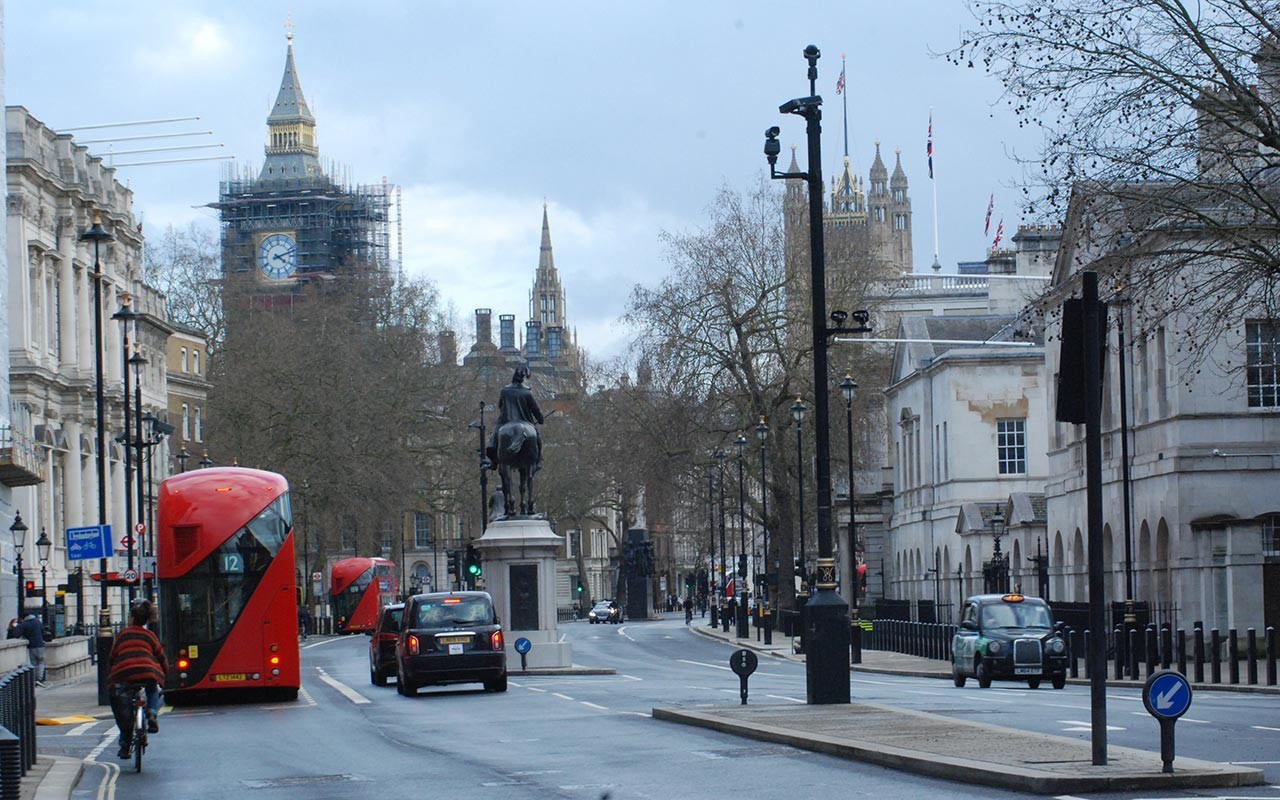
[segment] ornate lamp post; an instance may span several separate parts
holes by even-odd
[[[185,446],[187,442],[183,441],[179,452],[175,455],[175,459],[178,463],[179,467],[179,473],[185,473],[186,464],[189,459],[193,457],[191,453],[188,452]]]
[[[727,552],[725,538],[724,473],[724,463],[728,455],[722,450],[718,450],[712,455],[718,461],[719,489],[719,510],[720,518],[719,523],[720,545],[720,571],[716,602],[721,605],[719,616],[723,631],[727,633],[729,628],[728,609],[724,602],[724,590],[727,586],[725,566]]]
[[[739,597],[737,613],[737,638],[746,638],[750,636],[747,608],[748,599],[747,588],[747,556],[745,532],[744,463],[744,449],[747,442],[746,436],[740,433],[735,441],[738,450],[739,514],[740,544],[736,576]]]
[[[716,548],[715,526],[714,485],[715,473],[713,464],[708,463],[707,477],[708,481],[707,510],[708,510],[710,543],[709,550],[711,559],[710,564],[710,570],[708,574],[706,603],[710,608],[710,627],[718,627],[719,623],[718,594],[713,587],[715,582]]]
[[[1001,539],[1005,530],[1003,512],[997,508],[993,514],[990,521],[993,538],[993,554],[990,564],[988,591],[996,593],[1004,593],[1008,591],[1008,572],[1007,563],[1001,549]]]
[[[101,271],[100,248],[103,243],[114,241],[115,237],[101,225],[100,214],[95,212],[91,228],[80,236],[80,241],[89,241],[93,243],[94,287],[96,454],[98,509],[98,525],[107,525],[106,490],[106,451],[103,352],[102,285],[103,276]],[[96,653],[109,653],[112,643],[112,633],[106,576],[109,561],[104,557],[99,560],[99,570],[104,579],[100,582],[99,619],[96,641]],[[109,659],[98,658],[98,703],[103,706],[110,702],[107,681]]]
[[[17,581],[17,615],[20,619],[23,613],[25,585],[23,571],[22,553],[25,545],[25,536],[29,528],[22,520],[19,512],[17,512],[13,523],[10,528],[16,559]]]
[[[769,428],[762,415],[755,430],[760,443],[761,485],[762,523],[762,543],[763,556],[762,560],[760,590],[761,624],[764,631],[764,641],[766,645],[772,644],[772,623],[770,609],[771,596],[769,592],[769,581],[771,562],[769,548],[767,503],[768,493],[766,459],[766,446]]]
[[[798,518],[798,536],[799,550],[794,559],[795,567],[799,573],[801,580],[799,596],[808,598],[808,577],[805,540],[804,479],[802,440],[802,423],[808,408],[798,396],[790,409],[795,425],[796,434]]]
[[[36,544],[41,571],[41,588],[42,596],[41,608],[42,626],[48,629],[47,588],[47,569],[52,543],[48,537],[43,526]]]
[[[470,423],[467,427],[478,430],[479,438],[479,447],[478,451],[480,466],[479,474],[481,509],[481,524],[482,532],[487,529],[488,515],[487,504],[488,500],[487,481],[487,470],[489,466],[485,453],[486,445],[485,403],[482,399],[479,403],[479,419]]]
[[[134,444],[136,448],[136,462],[137,516],[139,524],[144,528],[141,532],[131,531],[129,536],[128,559],[130,566],[138,565],[137,573],[142,575],[145,571],[141,564],[141,557],[144,553],[144,543],[148,527],[145,509],[144,488],[149,494],[149,487],[144,484],[144,448],[148,445],[143,441],[142,428],[143,416],[141,382],[142,368],[148,362],[140,353],[140,335],[135,321],[135,340],[133,344],[133,353],[128,362],[134,368],[134,390],[135,394],[134,413]],[[131,603],[136,593],[137,580],[129,584],[129,596]],[[142,314],[134,314],[136,321]]]
[[[131,403],[129,327],[135,316],[131,308],[132,297],[124,292],[121,296],[121,307],[111,318],[121,322],[123,405],[123,455],[125,531],[124,537],[131,543],[126,549],[126,558],[127,568],[131,573],[134,569],[133,550],[133,479],[132,452],[129,431],[132,421]],[[127,599],[131,606],[135,596],[133,585],[129,584],[127,588]],[[105,584],[106,576],[104,571],[103,580]]]
[[[848,532],[849,552],[850,599],[851,613],[856,619],[858,606],[860,577],[858,573],[858,551],[856,535],[856,503],[855,472],[853,458],[853,427],[852,404],[858,386],[848,372],[838,387],[846,405],[848,478],[849,520]]]
[[[214,464],[213,460],[209,456],[207,450],[203,450],[203,455],[201,459],[198,463],[200,468],[207,468],[213,466]]]

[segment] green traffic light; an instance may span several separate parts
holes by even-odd
[[[473,576],[479,577],[482,572],[481,567],[477,564],[473,563],[468,566],[468,572]]]

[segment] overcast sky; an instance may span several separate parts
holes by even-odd
[[[315,116],[321,156],[347,166],[356,183],[388,181],[403,188],[405,270],[429,276],[468,326],[471,310],[483,306],[524,320],[538,254],[542,204],[547,201],[556,263],[567,293],[568,317],[588,351],[599,358],[623,351],[627,333],[616,321],[635,282],[656,283],[666,270],[659,232],[696,229],[720,186],[750,188],[764,171],[763,129],[777,123],[785,145],[804,144],[804,122],[777,114],[779,103],[808,93],[803,47],[820,47],[819,92],[824,98],[823,173],[828,184],[843,155],[842,98],[834,90],[844,52],[847,70],[850,157],[865,180],[878,138],[889,170],[899,147],[913,205],[915,270],[928,272],[934,253],[934,202],[924,154],[930,112],[933,116],[940,259],[946,272],[985,255],[1000,217],[1008,239],[1019,223],[1018,169],[1009,154],[1032,155],[1035,143],[1002,106],[996,81],[929,54],[952,48],[972,21],[961,0],[923,0],[772,3],[737,0],[533,2],[159,2],[95,3],[12,0],[5,4],[6,103],[22,105],[52,128],[199,115],[201,121],[115,131],[117,135],[210,129],[241,171],[262,166],[265,123],[284,69],[286,18],[292,10],[296,66],[306,98]],[[119,168],[150,234],[197,219],[213,227],[221,165],[204,163]],[[114,144],[116,150],[195,143],[191,141]],[[989,197],[995,194],[990,234],[982,231]],[[101,131],[85,131],[77,139],[102,138]]]

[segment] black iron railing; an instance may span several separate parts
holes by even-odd
[[[35,763],[37,746],[36,742],[35,703],[35,670],[30,664],[16,669],[0,679],[0,757],[0,800],[18,799],[20,780]]]

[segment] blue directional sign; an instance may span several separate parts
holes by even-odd
[[[524,637],[520,637],[515,640],[514,647],[517,653],[524,654],[529,652],[531,648],[531,641]]]
[[[1149,713],[1158,719],[1176,719],[1185,714],[1191,705],[1192,695],[1191,685],[1185,676],[1173,670],[1164,670],[1155,673],[1148,678],[1143,688],[1143,701]]]
[[[65,538],[68,561],[79,560],[100,559],[110,557],[113,552],[111,539],[112,535],[110,524],[65,529]]]

